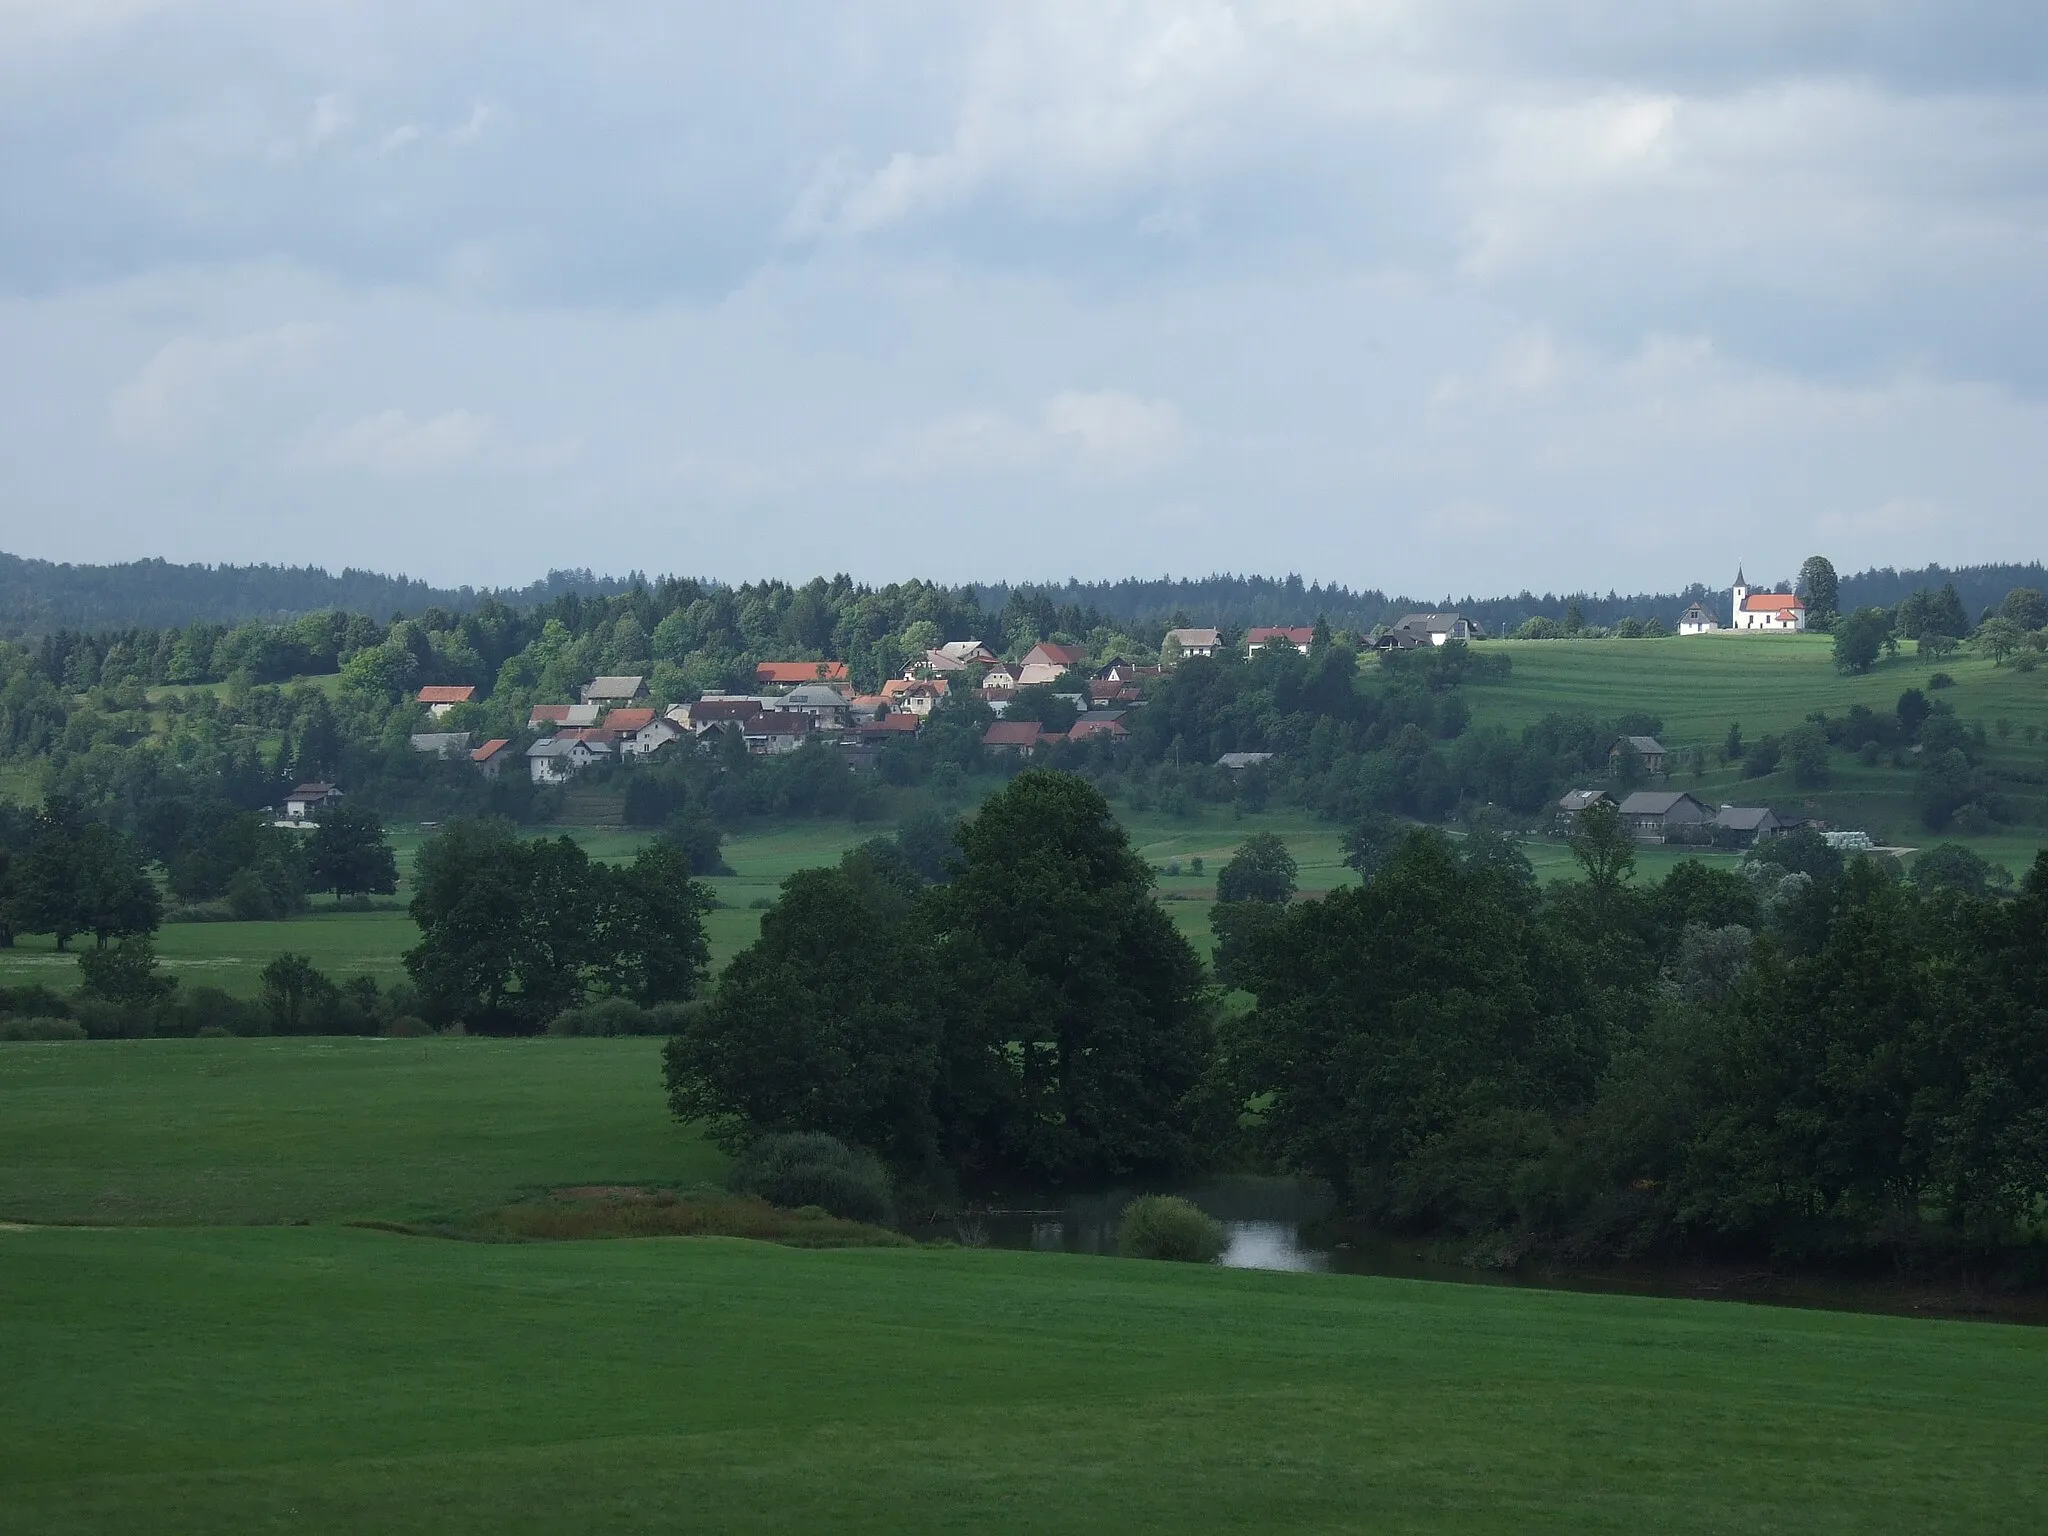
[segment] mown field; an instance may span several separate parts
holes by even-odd
[[[396,1235],[338,1223],[479,1205],[554,1184],[706,1178],[717,1159],[662,1115],[650,1041],[213,1041],[0,1046],[0,1180],[0,1397],[0,1532],[714,1530],[1153,1530],[2034,1532],[2048,1503],[2048,1330],[1335,1275],[1254,1273],[1053,1254],[933,1249],[808,1252],[713,1238],[489,1245]]]

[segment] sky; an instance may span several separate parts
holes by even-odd
[[[0,0],[0,549],[29,557],[347,564],[456,584],[522,583],[549,569],[995,581],[1254,571],[1417,593],[1656,589],[1786,577],[1816,551],[1844,570],[2048,556],[2048,7],[2035,0],[1004,0],[530,5],[486,0]]]

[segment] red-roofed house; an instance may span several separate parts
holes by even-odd
[[[1024,656],[1017,678],[1018,686],[1033,686],[1053,682],[1066,671],[1085,664],[1088,655],[1082,648],[1043,641]]]
[[[506,761],[513,756],[509,749],[511,744],[508,738],[494,738],[471,751],[470,758],[485,778],[495,779]]]
[[[894,713],[881,716],[858,727],[858,734],[863,738],[888,739],[915,736],[920,730],[923,722],[920,717],[906,713]]]
[[[881,696],[893,710],[920,716],[928,715],[950,691],[949,681],[942,678],[929,679],[889,679],[883,685]]]
[[[1253,654],[1266,646],[1291,646],[1305,656],[1310,651],[1314,632],[1312,627],[1262,627],[1252,627],[1247,634],[1247,655]]]
[[[1806,630],[1807,609],[1797,596],[1790,594],[1750,591],[1740,569],[1732,593],[1732,628],[1738,631],[1800,632]]]
[[[642,756],[654,753],[681,735],[681,728],[671,721],[658,715],[653,708],[636,707],[611,710],[604,718],[602,729],[613,741],[621,755]]]
[[[1119,739],[1126,737],[1128,733],[1119,721],[1112,719],[1091,720],[1084,716],[1077,719],[1067,734],[1068,739],[1078,741],[1085,740],[1098,735],[1107,735],[1112,738]]]
[[[1005,751],[1027,756],[1034,752],[1042,738],[1042,727],[1038,721],[999,721],[986,728],[982,742],[983,746],[992,750]]]
[[[791,661],[787,662],[762,662],[756,666],[756,681],[763,686],[792,687],[802,684],[821,682],[830,685],[845,684],[849,677],[847,664],[842,661]]]
[[[474,701],[476,688],[468,685],[427,685],[419,690],[418,701],[427,706],[430,716],[437,720],[443,717],[456,705]]]
[[[550,726],[587,727],[596,724],[602,708],[596,704],[543,704],[533,706],[530,711],[528,725],[530,729],[539,729]]]

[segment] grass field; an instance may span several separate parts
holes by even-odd
[[[928,1249],[809,1252],[720,1239],[471,1244],[349,1228],[343,1218],[432,1216],[567,1183],[690,1182],[716,1174],[714,1155],[662,1115],[652,1041],[187,1041],[0,1047],[0,1217],[95,1226],[0,1226],[0,1533],[232,1530],[534,1532],[573,1530],[1153,1530],[2033,1532],[2048,1496],[2048,1330],[1334,1275],[1252,1273],[1054,1254]]]
[[[0,1221],[116,1223],[275,1223],[369,1217],[412,1219],[508,1200],[535,1189],[579,1182],[688,1183],[715,1175],[723,1159],[668,1118],[659,1083],[658,1040],[492,1040],[430,1039],[183,1040],[0,1046]]]

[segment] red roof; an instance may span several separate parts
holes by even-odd
[[[656,712],[653,708],[628,708],[611,710],[602,721],[603,729],[610,731],[633,732],[644,728],[655,720]]]
[[[1096,734],[1108,733],[1114,736],[1123,736],[1128,734],[1124,727],[1118,721],[1110,720],[1097,721],[1077,720],[1067,734],[1069,739],[1080,740]]]
[[[858,728],[864,734],[917,734],[922,722],[917,716],[905,713],[897,713],[883,716]]]
[[[1072,667],[1087,660],[1087,653],[1083,648],[1042,641],[1026,657],[1027,662],[1035,655],[1048,664],[1065,667]]]
[[[1314,631],[1312,627],[1253,627],[1247,633],[1247,644],[1254,647],[1278,641],[1282,641],[1298,647],[1312,644]]]
[[[792,686],[809,682],[838,683],[848,679],[848,667],[844,661],[789,661],[759,663],[756,668],[756,680],[762,683]]]
[[[471,756],[473,761],[480,763],[485,762],[496,756],[510,746],[509,738],[497,738],[488,741],[472,751]]]
[[[1036,721],[999,721],[988,727],[983,738],[983,745],[994,747],[1026,747],[1035,746],[1040,738],[1042,731],[1040,723]]]
[[[428,685],[421,688],[418,693],[418,701],[424,704],[455,704],[472,701],[477,690],[471,685]]]
[[[532,706],[529,717],[529,725],[538,725],[546,723],[560,724],[566,722],[572,706],[565,704],[542,704]]]
[[[1789,594],[1758,593],[1746,596],[1743,603],[1744,612],[1776,612],[1796,610],[1803,610],[1804,605],[1797,596]]]

